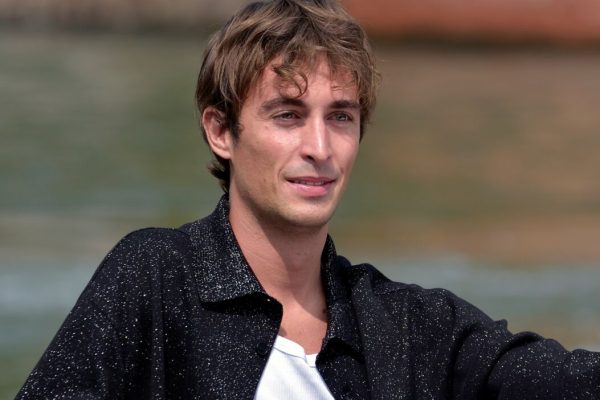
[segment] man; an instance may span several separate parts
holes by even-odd
[[[21,399],[447,399],[600,399],[600,355],[584,351],[566,352],[560,345],[531,333],[512,335],[502,322],[494,322],[468,303],[443,290],[430,290],[389,281],[370,265],[353,265],[336,254],[332,240],[327,235],[328,224],[343,193],[373,104],[377,75],[364,33],[336,2],[323,0],[279,0],[249,5],[235,15],[210,41],[198,79],[197,100],[205,137],[216,159],[211,168],[226,192],[212,215],[177,229],[144,229],[128,235],[107,255],[50,346],[16,398]]]

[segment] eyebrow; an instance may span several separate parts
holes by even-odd
[[[360,105],[358,102],[349,100],[337,100],[332,103],[331,108],[342,109],[360,109]]]
[[[275,109],[282,106],[286,106],[305,107],[305,102],[297,98],[287,97],[278,97],[267,101],[260,106],[260,113],[268,113]],[[337,100],[331,103],[330,108],[337,109],[360,109],[360,105],[358,102],[350,100]]]
[[[273,110],[282,106],[293,106],[300,107],[304,106],[304,102],[296,98],[286,97],[278,97],[271,100],[264,102],[260,107],[260,113],[267,113]]]

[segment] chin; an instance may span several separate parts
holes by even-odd
[[[289,214],[287,219],[290,226],[313,231],[321,229],[327,225],[333,216],[333,211],[326,206],[317,206],[307,210],[303,210],[296,212],[292,212]]]

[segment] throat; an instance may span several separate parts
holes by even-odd
[[[323,340],[326,334],[327,326],[327,316],[325,304],[320,308],[313,310],[306,309],[301,306],[295,307],[288,307],[284,304],[283,318],[281,326],[278,334],[300,345],[304,348],[306,354],[315,354],[319,352],[322,346]]]

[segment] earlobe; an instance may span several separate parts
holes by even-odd
[[[232,142],[231,133],[226,125],[224,116],[220,111],[213,107],[208,107],[203,111],[202,118],[202,125],[209,145],[212,151],[220,157],[227,160],[231,158],[231,146]]]

